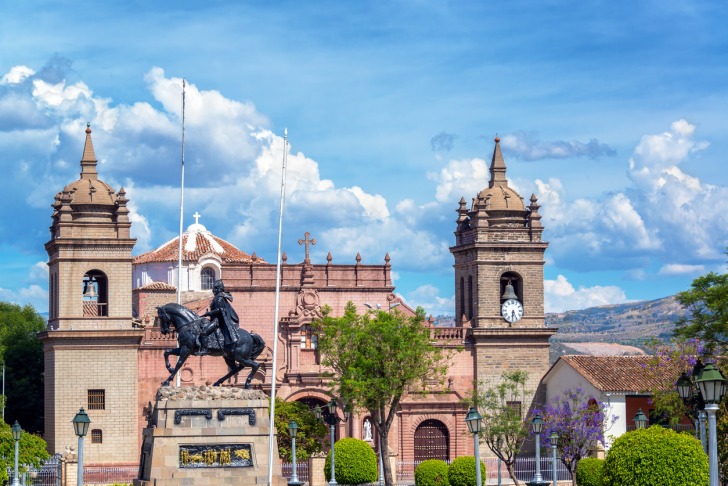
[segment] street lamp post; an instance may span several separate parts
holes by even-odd
[[[379,452],[379,486],[384,486],[385,481],[384,477],[383,460],[383,454],[382,439],[381,434],[378,434]]]
[[[19,486],[18,462],[19,450],[19,441],[21,437],[22,433],[22,429],[16,419],[14,424],[11,429],[13,438],[15,443],[14,468],[14,473],[12,486]]]
[[[705,410],[708,414],[709,444],[710,486],[719,486],[718,470],[716,413],[719,407],[719,403],[726,393],[727,382],[720,371],[710,362],[702,371],[697,381],[701,393],[706,403]]]
[[[288,427],[289,434],[291,438],[292,442],[292,475],[290,479],[287,484],[290,486],[299,486],[303,484],[298,478],[297,474],[296,441],[296,437],[299,427],[295,421],[291,420]]]
[[[322,419],[330,426],[331,442],[331,479],[328,484],[331,486],[336,486],[337,484],[335,477],[335,427],[338,422],[342,421],[337,415],[337,404],[336,400],[332,398],[326,405],[329,413],[323,416],[321,407],[318,407],[313,411],[318,419]],[[351,412],[349,408],[345,405],[344,410],[344,417],[343,422],[347,422],[350,418]]]
[[[473,434],[474,440],[474,450],[476,474],[476,486],[482,486],[481,477],[480,457],[479,448],[479,434],[481,430],[482,421],[482,417],[474,406],[470,408],[465,420],[469,430]]]
[[[690,374],[683,372],[677,381],[675,385],[679,396],[683,401],[685,405],[692,413],[694,419],[695,429],[695,437],[700,440],[706,453],[708,452],[706,443],[705,424],[705,401],[698,385],[697,380],[705,366],[698,359]]]
[[[647,416],[644,413],[640,407],[634,417],[635,428],[638,429],[643,429],[646,427],[648,420]]]
[[[542,478],[540,466],[540,434],[541,434],[544,422],[542,416],[538,413],[532,418],[531,423],[532,430],[536,437],[536,458],[536,468],[533,480],[526,484],[535,486],[544,484]]]
[[[75,433],[78,437],[78,463],[77,486],[83,486],[83,437],[87,434],[89,426],[91,422],[86,412],[81,408],[72,421]]]
[[[549,438],[552,451],[552,486],[557,486],[557,448],[559,436],[554,430],[550,435]]]

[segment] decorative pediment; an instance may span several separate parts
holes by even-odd
[[[302,318],[316,319],[322,317],[321,311],[320,300],[317,290],[313,289],[302,289],[296,297],[296,309],[289,311],[289,316],[295,316]]]

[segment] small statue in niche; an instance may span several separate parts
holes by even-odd
[[[366,441],[372,441],[372,424],[369,418],[364,419],[363,428],[363,440]]]

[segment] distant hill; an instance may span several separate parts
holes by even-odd
[[[573,311],[546,314],[545,319],[547,327],[556,327],[560,330],[553,339],[557,341],[568,342],[600,341],[639,346],[650,338],[669,339],[678,319],[686,315],[686,311],[673,296],[654,300],[595,307]]]
[[[558,328],[557,334],[551,339],[553,359],[562,354],[637,354],[644,346],[645,342],[653,338],[664,340],[670,340],[676,321],[686,315],[686,311],[676,300],[673,295],[661,299],[595,307],[558,313],[546,313],[545,320],[546,326]],[[438,316],[434,319],[438,325],[449,326],[454,325],[454,318],[450,316]]]

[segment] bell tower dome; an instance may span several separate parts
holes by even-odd
[[[544,254],[549,244],[542,240],[543,229],[536,196],[532,194],[528,206],[518,193],[509,186],[506,176],[506,165],[501,151],[500,138],[496,138],[490,166],[490,180],[487,186],[474,197],[469,209],[464,198],[459,201],[455,243],[450,249],[454,257],[456,323],[471,327],[476,349],[476,373],[479,380],[497,381],[504,370],[521,369],[529,373],[529,388],[535,391],[540,379],[548,368],[549,339],[557,330],[544,327]]]
[[[86,464],[132,464],[138,460],[138,411],[134,405],[138,399],[138,350],[144,331],[133,327],[131,290],[132,270],[132,250],[136,240],[131,238],[128,202],[123,187],[117,192],[98,178],[97,165],[90,128],[87,124],[79,179],[67,185],[55,195],[49,241],[45,245],[49,260],[49,319],[47,329],[38,335],[44,346],[45,439],[50,453],[58,453],[77,442],[70,422],[81,407],[87,411],[92,423],[85,458]]]

